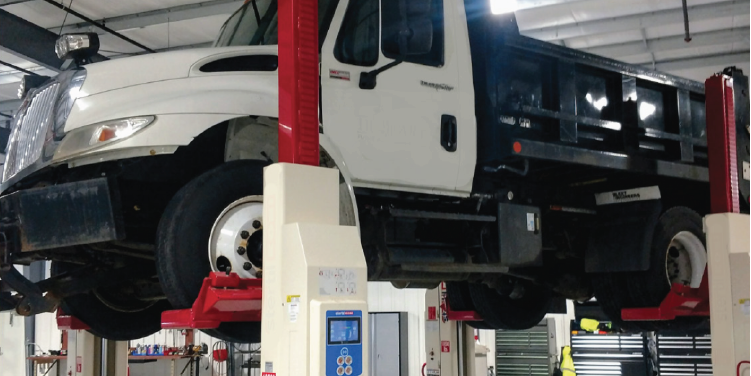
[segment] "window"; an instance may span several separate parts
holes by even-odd
[[[363,66],[374,66],[378,60],[379,26],[379,0],[350,0],[345,15],[340,32],[337,38],[334,53],[336,59],[342,63]]]
[[[274,45],[278,43],[278,0],[252,0],[246,2],[225,22],[220,31],[220,34],[214,46]],[[318,0],[319,37],[319,51],[330,25],[339,0]],[[256,18],[256,9],[258,13]]]
[[[247,2],[227,20],[220,30],[220,34],[214,45],[218,47],[229,46],[264,45],[274,45],[278,43],[277,34],[277,0],[255,0]],[[255,12],[256,8],[258,11],[258,18]]]
[[[413,1],[407,0],[407,8],[413,7],[418,8],[411,11],[419,11],[421,14],[426,13],[430,15],[430,19],[432,23],[432,45],[429,53],[418,55],[408,55],[403,61],[438,67],[444,65],[444,31],[443,0],[429,0]],[[399,16],[400,12],[399,7],[399,0],[383,0],[383,10],[382,14],[384,27],[384,31],[382,37],[382,48],[384,56],[394,59],[400,58],[398,40],[394,34],[398,32],[398,28],[386,27],[386,25],[392,25],[400,22]],[[410,12],[411,8],[406,11]]]

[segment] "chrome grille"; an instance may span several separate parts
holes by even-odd
[[[35,91],[27,106],[19,111],[14,118],[12,132],[7,146],[6,159],[3,172],[3,183],[35,162],[40,159],[47,133],[54,120],[54,105],[57,100],[60,82],[54,82]]]

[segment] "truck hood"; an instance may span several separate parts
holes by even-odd
[[[220,58],[247,55],[277,55],[277,46],[250,46],[205,48],[156,53],[112,60],[86,65],[87,77],[80,91],[79,97],[87,96],[118,89],[155,82],[190,77],[193,66],[199,63],[203,63]]]

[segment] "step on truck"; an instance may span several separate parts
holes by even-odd
[[[698,287],[707,261],[701,217],[709,212],[705,99],[703,84],[521,36],[512,16],[491,14],[489,0],[319,0],[320,94],[320,165],[340,171],[340,223],[359,227],[371,281],[388,281],[398,288],[429,288],[446,281],[451,309],[475,311],[482,319],[471,324],[486,329],[524,329],[536,325],[547,312],[555,312],[564,299],[587,301],[595,297],[610,319],[624,330],[654,330],[698,326],[702,319],[686,318],[661,322],[623,322],[621,308],[658,306],[674,282]],[[21,106],[14,118],[2,178],[0,205],[0,309],[31,315],[61,308],[88,324],[95,335],[116,340],[138,339],[159,330],[162,310],[191,307],[209,271],[235,272],[244,278],[262,278],[263,190],[262,169],[277,160],[277,20],[278,0],[249,0],[224,23],[214,47],[161,53],[90,63],[95,36],[90,34],[64,35],[57,47],[75,60],[69,69],[45,81],[27,85]],[[206,332],[232,342],[259,342],[260,324],[235,322]],[[50,278],[31,282],[12,266],[51,260]],[[748,97],[736,102],[741,124],[748,124]],[[66,41],[89,40],[90,48],[66,50]],[[748,129],[739,138],[748,162]],[[744,210],[748,211],[748,180],[742,182]],[[733,71],[735,85],[748,84],[741,72]]]

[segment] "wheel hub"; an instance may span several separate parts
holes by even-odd
[[[668,281],[672,284],[677,283],[688,285],[693,288],[697,288],[700,286],[704,271],[707,261],[706,250],[701,240],[689,231],[681,231],[673,237],[668,247],[666,258],[666,272]]]
[[[216,272],[235,272],[242,278],[258,278],[260,273],[262,252],[263,206],[262,196],[249,196],[234,202],[224,209],[215,222],[211,231],[208,247],[208,255],[212,270]]]

